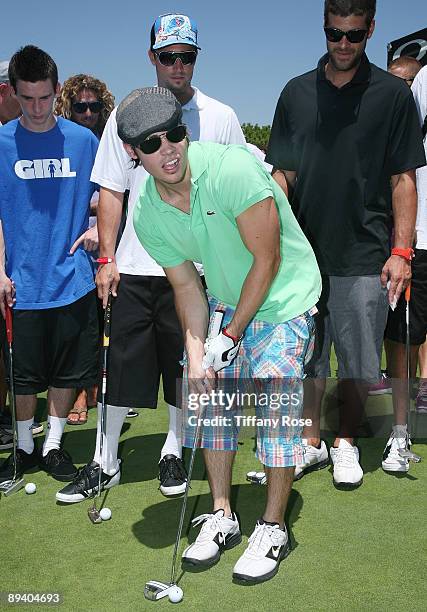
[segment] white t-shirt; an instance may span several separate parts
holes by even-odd
[[[427,248],[427,167],[425,166],[416,170],[416,174],[418,198],[418,206],[416,224],[416,248],[426,250]],[[412,86],[412,91],[419,114],[421,125],[423,125],[427,112],[427,65],[420,70],[416,76]],[[427,157],[427,136],[424,139],[424,148]]]
[[[120,273],[145,276],[164,276],[164,271],[147,253],[137,238],[133,224],[133,212],[141,185],[148,175],[141,165],[134,169],[132,160],[127,154],[117,134],[116,109],[114,109],[107,122],[99,146],[91,176],[91,180],[101,186],[121,193],[128,189],[130,190],[126,225],[116,253],[116,262]],[[232,108],[216,100],[205,95],[193,86],[195,92],[193,98],[186,104],[182,106],[183,114],[183,122],[188,128],[190,140],[212,141],[223,144],[246,144],[245,139],[236,115]]]

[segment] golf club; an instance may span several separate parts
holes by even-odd
[[[409,283],[405,291],[405,297],[406,307],[405,311],[406,325],[406,359],[407,381],[407,433],[405,441],[405,448],[398,450],[399,455],[403,458],[416,463],[421,462],[421,457],[410,450],[410,446],[409,441],[410,437],[411,397],[411,382],[410,359],[410,339],[409,316],[409,310],[411,287],[411,283]]]
[[[16,404],[15,397],[14,376],[13,353],[13,330],[12,311],[6,300],[5,302],[6,326],[6,333],[9,350],[9,391],[12,420],[13,440],[13,452],[14,474],[13,479],[1,484],[0,488],[6,497],[18,491],[23,488],[25,483],[23,478],[17,478],[17,436],[16,413]]]
[[[92,523],[97,524],[102,523],[102,518],[96,504],[96,499],[101,497],[101,485],[103,458],[103,446],[106,427],[106,399],[107,377],[107,363],[110,338],[111,320],[111,312],[112,296],[110,292],[104,314],[104,331],[103,336],[102,359],[101,407],[100,424],[99,469],[98,489],[93,492],[94,497],[93,504],[88,510],[88,516]]]
[[[170,583],[165,583],[153,580],[146,583],[144,590],[144,595],[146,599],[154,601],[168,596],[171,602],[177,602],[182,599],[183,593],[181,589],[176,584],[176,562],[183,526],[192,474],[199,435],[200,430],[201,412],[199,412],[190,460],[187,477],[186,487],[185,489],[179,522],[172,560]],[[224,311],[216,310],[213,315],[211,329],[208,337],[217,336],[220,332],[224,315]]]

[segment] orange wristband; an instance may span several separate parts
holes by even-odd
[[[400,256],[404,258],[410,263],[414,256],[414,252],[412,248],[392,248],[391,251],[391,255],[396,255]]]

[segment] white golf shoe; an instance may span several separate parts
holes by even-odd
[[[290,544],[286,527],[282,531],[278,524],[265,523],[261,518],[257,523],[254,531],[248,540],[248,545],[244,553],[239,559],[234,567],[233,574],[233,579],[241,582],[252,583],[257,583],[265,581],[271,578],[277,573],[281,560],[285,558],[290,552]]]
[[[409,463],[408,459],[401,457],[399,453],[399,449],[406,449],[407,437],[406,427],[399,427],[394,427],[384,450],[382,464],[382,469],[387,472],[409,472]],[[411,442],[408,438],[408,449],[410,448]]]
[[[302,442],[304,453],[301,462],[296,464],[294,476],[294,482],[300,479],[307,473],[325,468],[329,465],[329,457],[327,448],[325,442],[322,440],[320,444],[320,448],[307,444],[307,440],[302,438]]]
[[[359,463],[359,451],[357,447],[352,445],[345,440],[341,438],[338,448],[330,447],[330,455],[333,465],[333,482],[336,487],[342,489],[353,489],[361,485],[363,481],[363,471]]]
[[[241,534],[238,519],[234,513],[231,518],[224,517],[224,511],[221,509],[211,514],[203,514],[192,520],[193,527],[202,523],[202,527],[194,543],[187,547],[182,554],[182,559],[183,563],[193,566],[209,567],[215,564],[219,559],[222,551],[233,548],[241,542]]]

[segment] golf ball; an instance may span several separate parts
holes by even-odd
[[[36,488],[37,488],[35,483],[30,482],[25,485],[25,492],[28,494],[33,494],[36,492]]]
[[[106,507],[105,507],[100,510],[100,516],[103,521],[107,521],[107,520],[111,519],[112,513],[110,508]]]
[[[183,592],[181,588],[175,585],[169,588],[169,598],[170,602],[175,603],[179,603],[183,598]]]

